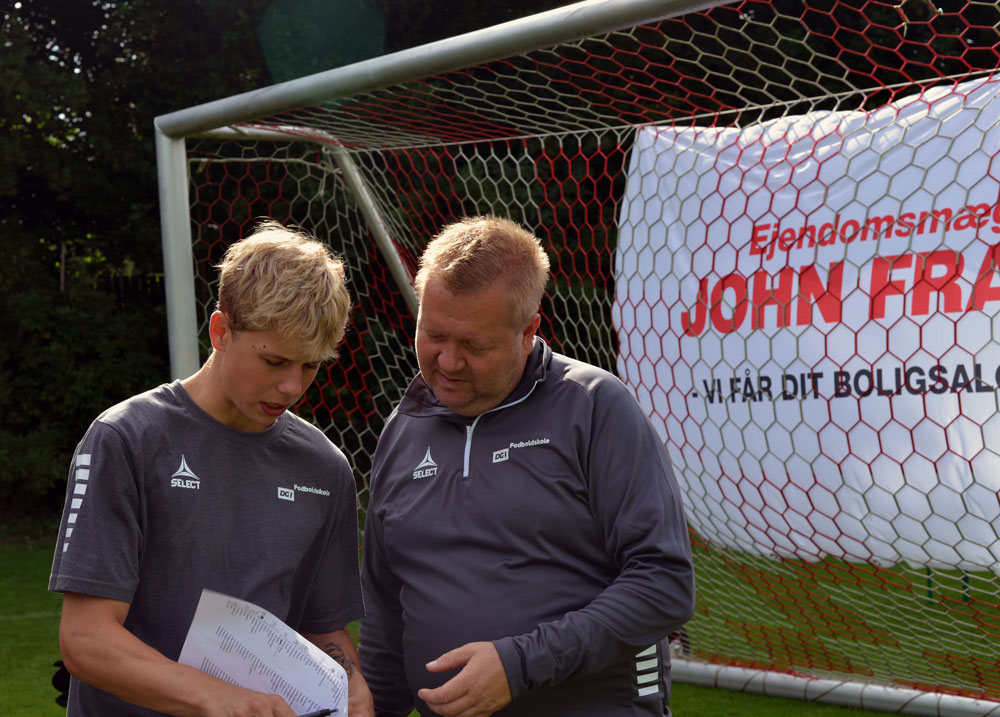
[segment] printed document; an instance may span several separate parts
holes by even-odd
[[[347,715],[348,690],[346,672],[336,661],[268,611],[251,603],[204,589],[178,661],[233,684],[257,691],[281,695],[297,714],[334,708],[337,715]]]

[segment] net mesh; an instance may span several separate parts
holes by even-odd
[[[881,683],[1000,701],[999,455],[996,444],[997,324],[998,136],[989,94],[1000,53],[1000,10],[994,2],[754,0],[626,29],[282,113],[243,125],[283,133],[289,140],[190,140],[188,153],[201,336],[216,295],[214,263],[261,216],[303,226],[328,241],[347,261],[355,304],[345,344],[297,407],[345,451],[355,468],[363,520],[372,454],[381,426],[417,369],[412,349],[413,318],[328,147],[342,146],[360,171],[405,266],[413,273],[421,248],[446,222],[488,212],[521,222],[544,240],[554,273],[543,304],[542,334],[556,350],[615,372],[634,390],[666,441],[686,495],[698,581],[697,615],[674,640],[679,657],[809,676]],[[974,117],[956,131],[943,129],[956,101]],[[948,229],[917,231],[922,220]]]

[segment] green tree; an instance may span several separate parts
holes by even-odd
[[[71,451],[92,419],[106,407],[168,378],[165,311],[157,280],[162,270],[153,120],[163,114],[272,84],[258,39],[263,19],[275,4],[272,0],[114,0],[110,1],[5,0],[0,38],[4,59],[0,71],[0,333],[0,520],[57,515]],[[385,17],[385,51],[395,51],[502,22],[564,4],[559,0],[429,6],[415,0],[370,0]]]
[[[153,120],[157,115],[270,83],[254,38],[254,26],[266,3],[253,0],[239,4],[210,0],[63,3],[58,0],[28,0],[6,4],[0,36],[5,59],[0,70],[0,239],[0,475],[0,520],[9,525],[24,517],[36,520],[57,513],[71,452],[91,420],[105,407],[168,378],[165,314],[158,277],[162,273]]]

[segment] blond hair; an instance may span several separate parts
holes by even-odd
[[[301,228],[289,228],[273,220],[263,220],[247,238],[230,245],[218,267],[220,271],[217,308],[228,316],[234,331],[276,330],[312,360],[326,360],[337,356],[336,348],[344,336],[351,300],[347,287],[343,261],[331,253],[327,246]]]
[[[414,283],[418,299],[422,298],[423,291],[430,276],[439,277],[452,294],[462,294],[478,292],[500,280],[510,292],[510,312],[514,326],[518,328],[526,325],[532,315],[538,311],[549,274],[549,260],[539,240],[531,233],[513,221],[495,216],[481,216],[465,219],[446,226],[428,245],[423,253]]]

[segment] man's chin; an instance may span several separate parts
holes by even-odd
[[[451,382],[437,381],[430,385],[435,395],[440,402],[450,407],[453,405],[460,405],[468,401],[469,397],[466,390],[456,382]]]
[[[466,399],[439,393],[437,395],[438,399],[444,406],[457,413],[462,414],[466,411],[470,402]]]
[[[439,402],[452,411],[461,415],[476,415],[476,412],[470,410],[470,406],[475,402],[465,392],[457,391],[435,390],[435,394]]]

